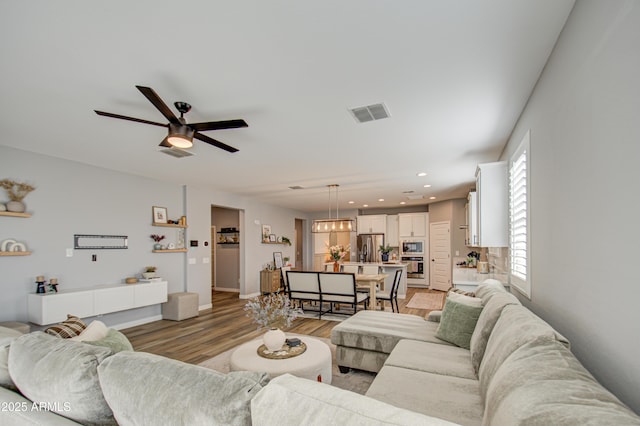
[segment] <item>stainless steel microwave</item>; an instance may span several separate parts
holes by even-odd
[[[402,254],[424,254],[424,240],[407,240],[402,242]]]

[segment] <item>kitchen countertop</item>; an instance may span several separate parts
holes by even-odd
[[[498,280],[504,285],[508,286],[507,274],[503,273],[499,273],[479,274],[476,268],[469,268],[453,267],[453,282],[454,286],[477,286],[485,280],[490,278]]]

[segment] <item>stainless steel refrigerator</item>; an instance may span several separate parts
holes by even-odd
[[[379,250],[379,246],[384,245],[384,234],[361,234],[357,236],[357,244],[358,262],[381,262],[381,254]]]

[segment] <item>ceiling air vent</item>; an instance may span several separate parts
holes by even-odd
[[[358,123],[362,123],[387,118],[390,116],[387,107],[382,103],[366,106],[353,108],[349,110]]]
[[[302,186],[296,185],[295,186],[291,186],[288,188],[294,190],[298,190],[305,189]]]
[[[178,158],[182,158],[191,156],[195,155],[193,153],[174,147],[170,147],[172,148],[161,149],[160,152],[164,153],[171,156]]]

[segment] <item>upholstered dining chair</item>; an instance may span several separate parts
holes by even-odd
[[[320,289],[323,303],[328,302],[330,306],[329,312],[334,313],[342,313],[332,310],[337,303],[341,306],[345,304],[353,306],[353,314],[357,313],[357,305],[363,303],[365,310],[370,296],[356,291],[356,286],[355,275],[351,273],[325,273],[321,272],[318,274],[319,278]]]
[[[399,313],[399,308],[397,299],[397,295],[401,280],[402,270],[398,269],[395,274],[394,280],[391,288],[387,291],[376,291],[376,300],[381,302],[384,311],[384,302],[389,301],[391,305],[393,312]],[[393,305],[395,301],[395,306]]]
[[[379,274],[379,266],[377,265],[363,265],[362,268],[362,274],[367,275],[375,275]]]
[[[285,293],[289,294],[288,293],[288,283],[287,276],[286,272],[291,270],[291,266],[283,266],[282,268],[281,266],[281,271],[283,286]]]
[[[342,272],[346,273],[350,273],[357,274],[359,269],[359,265],[343,265],[342,268]]]

